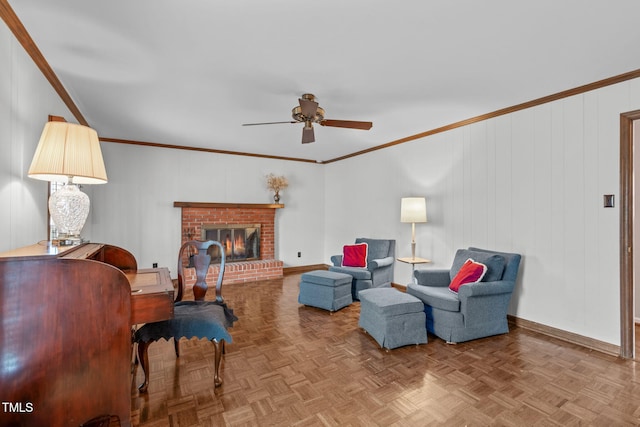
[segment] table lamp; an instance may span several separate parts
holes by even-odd
[[[64,183],[64,185],[50,196],[48,204],[51,216],[62,238],[76,244],[81,242],[80,233],[88,216],[90,205],[89,197],[79,189],[78,184],[102,184],[107,182],[107,177],[99,142],[98,136],[96,131],[86,126],[59,121],[49,121],[45,125],[28,172],[28,177],[36,179]]]
[[[412,239],[411,243],[412,259],[415,259],[415,249],[416,245],[415,238],[415,223],[427,223],[426,204],[426,199],[423,197],[410,197],[401,199],[401,222],[406,223],[412,223]]]

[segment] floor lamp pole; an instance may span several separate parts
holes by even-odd
[[[412,259],[416,260],[415,259],[415,249],[416,245],[415,236],[415,223],[412,222],[412,238],[411,245],[412,255]]]

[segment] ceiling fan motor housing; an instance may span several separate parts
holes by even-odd
[[[302,106],[297,106],[292,109],[292,118],[299,122],[305,122],[309,121],[315,123],[320,123],[324,118],[325,112],[323,108],[317,107],[314,115],[308,118],[302,111]]]

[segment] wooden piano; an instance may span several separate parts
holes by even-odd
[[[77,246],[59,247],[38,244],[0,254],[0,396],[3,406],[0,416],[3,425],[33,426],[82,425],[92,420],[110,420],[112,425],[131,426],[131,325],[167,319],[173,316],[174,289],[167,268],[139,270],[134,256],[124,249],[108,244],[85,243]]]

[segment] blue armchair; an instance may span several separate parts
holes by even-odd
[[[471,247],[467,249],[459,249],[456,253],[450,270],[438,269],[415,270],[414,274],[417,283],[408,284],[406,292],[422,300],[425,305],[426,325],[428,331],[449,343],[456,343],[499,334],[508,333],[507,310],[515,284],[521,258],[519,254],[499,252]],[[487,266],[487,271],[481,282],[462,285],[457,295],[449,290],[449,285],[468,257]]]
[[[330,266],[329,271],[349,274],[353,277],[352,286],[352,296],[354,300],[359,300],[358,296],[358,292],[365,289],[380,287],[390,287],[393,279],[395,258],[395,240],[361,238],[357,238],[354,243],[367,243],[368,247],[367,264],[367,268],[349,267],[342,267],[342,255],[337,255],[331,256],[332,266]]]

